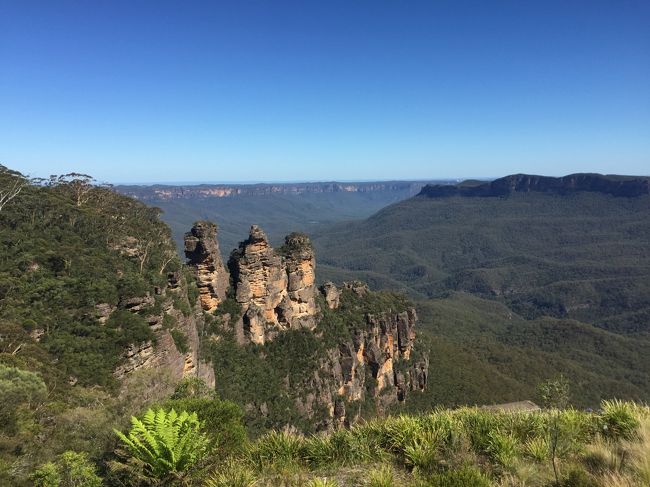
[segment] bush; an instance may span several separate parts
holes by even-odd
[[[95,471],[95,466],[89,462],[85,453],[79,453],[71,451],[67,451],[58,457],[55,462],[49,462],[43,465],[32,474],[31,479],[36,487],[101,487],[102,481]]]
[[[429,484],[430,487],[491,487],[492,483],[488,477],[484,475],[481,471],[474,467],[467,466],[456,470],[450,470],[446,472],[435,475],[431,480]]]

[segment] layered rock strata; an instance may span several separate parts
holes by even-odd
[[[184,243],[184,250],[190,266],[194,271],[202,309],[209,312],[215,310],[221,302],[226,299],[226,293],[229,286],[229,277],[221,257],[217,236],[217,226],[213,223],[205,221],[200,221],[195,223],[190,232],[185,234]]]
[[[235,298],[242,308],[242,329],[245,340],[260,344],[272,339],[280,332],[284,330],[304,327],[314,329],[317,310],[315,298],[315,258],[312,246],[307,236],[299,234],[288,235],[280,253],[272,248],[265,233],[258,227],[253,225],[248,240],[241,242],[239,248],[232,252],[228,265],[231,273]]]
[[[202,378],[208,386],[214,388],[215,384],[214,370],[212,365],[200,359],[199,354],[200,347],[198,330],[200,325],[201,313],[192,313],[187,317],[178,309],[174,307],[174,300],[186,299],[186,290],[184,286],[177,285],[173,287],[168,286],[160,291],[159,298],[162,303],[158,311],[154,305],[155,300],[152,296],[134,297],[119,303],[117,308],[141,315],[147,321],[154,336],[154,340],[132,345],[125,351],[122,363],[114,372],[114,376],[119,380],[123,380],[135,372],[144,369],[155,369],[167,372],[172,380],[177,380],[193,376]],[[164,325],[166,315],[175,323],[174,329],[183,334],[187,341],[187,351],[179,351],[169,328]]]
[[[409,363],[415,340],[415,325],[417,320],[414,308],[398,313],[367,314],[365,326],[355,332],[351,339],[342,341],[337,348],[328,350],[326,357],[308,381],[307,388],[311,392],[296,400],[296,404],[299,411],[308,416],[320,409],[324,409],[328,412],[319,427],[326,429],[354,422],[359,413],[359,405],[370,396],[375,400],[378,408],[383,409],[396,402],[405,400],[409,392],[426,389],[428,378],[428,359],[424,358]]]

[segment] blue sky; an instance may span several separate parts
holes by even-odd
[[[235,1],[231,2],[59,1],[0,0],[0,163],[34,176],[74,171],[90,173],[102,181],[119,182],[425,179],[464,177],[495,177],[516,172],[558,175],[581,171],[635,174],[650,174],[650,1],[380,1]]]

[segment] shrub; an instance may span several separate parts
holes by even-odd
[[[492,484],[489,478],[476,468],[467,466],[459,469],[451,470],[435,475],[429,483],[430,487],[491,487]]]
[[[257,440],[257,441],[249,450],[249,459],[259,468],[263,468],[273,466],[284,468],[301,463],[304,444],[304,437],[285,431],[271,431]]]
[[[243,450],[247,440],[246,431],[242,422],[243,412],[239,406],[233,402],[221,400],[213,396],[194,397],[193,396],[165,401],[162,405],[165,409],[173,409],[190,413],[195,413],[202,424],[202,431],[208,436],[212,449],[221,454],[230,453],[237,453]],[[180,393],[179,389],[184,390],[186,394],[192,394],[191,389],[198,384],[196,379],[188,379],[187,382],[181,383],[174,394],[176,398]],[[194,392],[202,395],[200,384]]]
[[[379,468],[370,471],[366,485],[369,487],[393,487],[397,485],[395,479],[393,471],[388,465],[384,465]]]
[[[79,453],[71,451],[67,451],[59,456],[55,462],[49,462],[43,465],[39,468],[31,475],[31,479],[36,487],[99,487],[103,484],[101,478],[96,474],[94,465],[89,462],[85,453]]]

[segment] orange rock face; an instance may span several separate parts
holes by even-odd
[[[242,334],[246,340],[261,344],[272,339],[283,330],[305,327],[314,329],[317,310],[315,298],[315,257],[308,237],[298,234],[288,235],[284,246],[277,251],[270,246],[266,235],[258,226],[252,226],[249,237],[231,255],[229,265],[235,289],[235,298],[242,308]]]
[[[195,223],[190,232],[185,235],[185,254],[191,267],[195,273],[201,306],[203,310],[210,312],[215,310],[226,297],[226,293],[229,285],[229,277],[222,260],[217,237],[217,226],[213,223],[205,221],[200,221]]]

